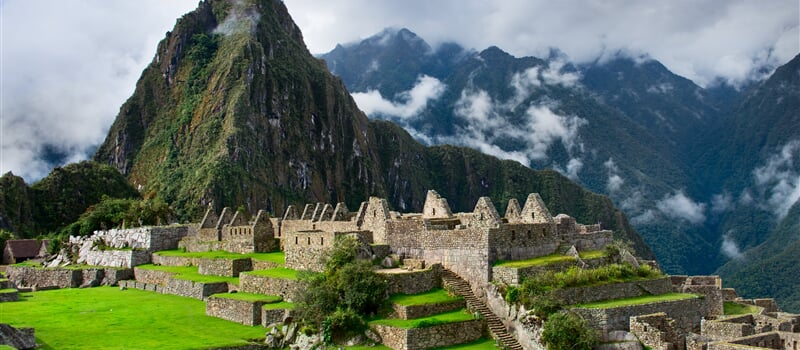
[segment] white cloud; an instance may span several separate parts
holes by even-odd
[[[400,102],[393,102],[384,98],[378,90],[372,90],[365,92],[352,93],[353,97],[360,109],[370,116],[393,116],[405,119],[416,117],[418,114],[430,101],[438,99],[447,87],[437,79],[426,75],[418,77],[416,84],[411,90],[400,93],[395,99]]]
[[[566,168],[567,172],[567,176],[571,179],[576,181],[579,179],[578,174],[583,167],[584,165],[581,159],[579,158],[573,158],[569,160],[569,161]]]
[[[733,196],[727,192],[726,192],[712,196],[711,205],[711,211],[714,213],[722,213],[733,209],[734,205]]]
[[[654,211],[650,209],[646,210],[640,214],[635,216],[631,219],[631,223],[635,225],[642,225],[649,224],[653,223],[656,219],[656,217]]]
[[[743,257],[742,253],[736,242],[731,238],[730,233],[723,235],[723,241],[720,248],[721,252],[727,257],[731,259],[739,259]]]
[[[53,166],[87,158],[96,146],[103,140],[121,105],[132,93],[143,69],[153,58],[158,42],[175,23],[176,18],[196,7],[197,1],[101,1],[97,0],[59,1],[36,1],[11,0],[0,2],[2,37],[0,84],[0,173],[11,171],[32,182],[46,175]]]
[[[694,201],[681,190],[670,195],[666,195],[663,199],[657,202],[656,206],[659,211],[671,218],[685,220],[692,224],[702,224],[705,220],[705,214],[706,204],[702,203],[698,203]]]
[[[517,56],[547,57],[551,48],[556,47],[578,62],[587,62],[622,51],[635,58],[645,54],[665,64],[670,70],[704,85],[721,76],[734,83],[760,76],[759,67],[786,63],[800,51],[798,17],[800,4],[795,0],[714,0],[702,1],[682,0],[654,2],[629,0],[588,2],[531,0],[484,1],[445,0],[439,1],[412,0],[400,2],[393,1],[356,0],[319,3],[307,0],[286,0],[287,6],[302,30],[312,52],[328,52],[338,43],[352,42],[379,32],[387,26],[406,27],[434,43],[453,40],[471,48],[480,49],[495,45]]]
[[[796,140],[788,143],[781,148],[781,150],[769,158],[764,166],[756,168],[753,172],[755,183],[758,190],[762,193],[765,198],[767,207],[771,210],[780,218],[785,217],[792,205],[800,199],[800,162],[795,161],[800,154],[800,141]]]
[[[603,163],[605,168],[607,169],[608,177],[606,188],[609,193],[613,193],[619,190],[624,183],[624,179],[618,174],[619,170],[612,157],[605,162]]]

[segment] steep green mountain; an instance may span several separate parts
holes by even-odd
[[[11,231],[23,238],[29,238],[57,231],[76,220],[90,206],[100,202],[103,196],[115,198],[138,198],[139,194],[118,171],[112,167],[89,161],[85,161],[56,168],[46,177],[30,186],[26,184],[22,178],[9,173],[0,177],[0,229]]]
[[[426,147],[414,141],[406,131],[388,122],[371,121],[359,110],[341,80],[330,74],[324,62],[311,56],[281,1],[201,1],[198,9],[184,16],[160,44],[154,61],[145,69],[134,93],[122,108],[106,139],[96,153],[95,160],[113,165],[144,193],[154,193],[173,205],[183,219],[197,219],[201,208],[210,203],[216,207],[245,205],[251,212],[262,208],[280,215],[287,205],[313,201],[344,202],[353,210],[370,195],[385,196],[396,210],[421,210],[426,190],[435,189],[447,196],[454,211],[470,211],[479,196],[490,195],[502,212],[508,198],[523,198],[530,192],[540,192],[553,212],[565,212],[584,222],[600,222],[621,237],[635,242],[641,256],[652,257],[652,253],[608,198],[589,192],[554,171],[537,172],[511,161],[502,161],[462,147]]]

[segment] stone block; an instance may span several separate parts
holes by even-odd
[[[251,258],[240,258],[238,259],[198,259],[198,271],[200,274],[207,275],[231,277],[239,277],[240,272],[252,270]]]
[[[256,302],[216,297],[212,295],[206,301],[206,315],[220,318],[250,326],[258,325],[262,324],[262,310],[263,302]]]

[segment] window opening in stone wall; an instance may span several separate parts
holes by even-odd
[[[515,240],[515,232],[516,231],[512,230],[511,235],[511,239],[512,241]]]
[[[480,213],[480,220],[484,220],[484,214],[482,213]]]
[[[542,236],[544,237],[546,234],[546,229],[544,228],[542,228]]]
[[[527,238],[530,239],[532,238],[532,234],[531,230],[528,230],[527,233]]]
[[[432,208],[432,216],[435,216],[436,214],[436,209],[434,208]]]
[[[373,211],[373,217],[377,217],[377,211],[375,208]]]
[[[310,245],[311,243],[310,237],[307,237],[307,244]]]
[[[324,237],[320,237],[320,245],[324,245]]]
[[[534,219],[535,219],[535,213],[531,213],[531,218]]]
[[[295,237],[295,244],[299,244],[299,238],[297,237]]]

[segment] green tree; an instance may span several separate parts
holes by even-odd
[[[541,339],[547,347],[548,350],[590,350],[598,343],[599,339],[596,333],[583,318],[576,314],[571,312],[561,312],[551,315],[545,323]]]

